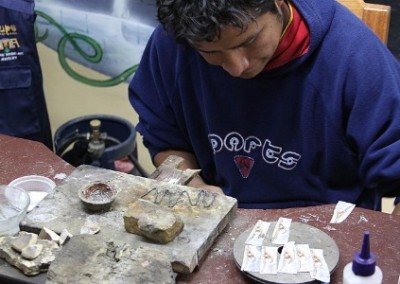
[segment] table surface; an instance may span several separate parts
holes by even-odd
[[[375,253],[378,266],[383,270],[383,283],[395,284],[399,282],[400,268],[400,216],[393,215],[360,208],[355,208],[348,218],[342,224],[329,224],[330,220],[334,210],[335,204],[320,206],[270,210],[238,209],[235,216],[218,238],[193,273],[186,275],[178,275],[176,283],[254,283],[250,279],[243,275],[237,267],[233,257],[233,246],[236,239],[242,232],[251,227],[259,220],[270,221],[275,221],[280,217],[290,218],[294,221],[307,223],[320,229],[334,239],[339,247],[340,257],[338,267],[331,277],[331,283],[342,283],[341,278],[344,266],[351,261],[353,253],[360,250],[364,230],[370,230],[371,251]],[[56,177],[69,175],[75,168],[64,161],[40,143],[23,139],[0,135],[0,184],[7,184],[14,179],[21,176],[34,174],[46,176],[54,180],[56,184],[60,184],[63,180]],[[25,277],[17,271],[4,268],[9,264],[3,263],[0,267],[0,284],[9,281],[13,283],[44,283],[45,273],[35,277]]]

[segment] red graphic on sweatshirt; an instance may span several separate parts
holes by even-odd
[[[235,156],[234,159],[235,163],[239,170],[243,178],[248,178],[249,175],[254,164],[254,159],[250,157],[244,156]]]

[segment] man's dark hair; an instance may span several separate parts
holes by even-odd
[[[211,42],[220,37],[221,28],[228,25],[239,28],[243,31],[247,28],[248,24],[253,21],[260,15],[269,12],[277,13],[277,11],[274,0],[157,0],[158,11],[157,14],[158,19],[167,31],[179,42],[187,42],[191,43],[205,41]]]

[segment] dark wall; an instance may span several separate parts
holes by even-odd
[[[400,60],[400,0],[368,0],[364,2],[387,5],[391,6],[391,19],[389,32],[388,47],[396,57]]]

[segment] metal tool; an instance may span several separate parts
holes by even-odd
[[[195,176],[199,174],[200,170],[198,169],[190,169],[180,170],[179,167],[182,162],[183,162],[184,158],[174,155],[170,155],[149,177],[149,178],[174,184],[185,185],[189,183]]]

